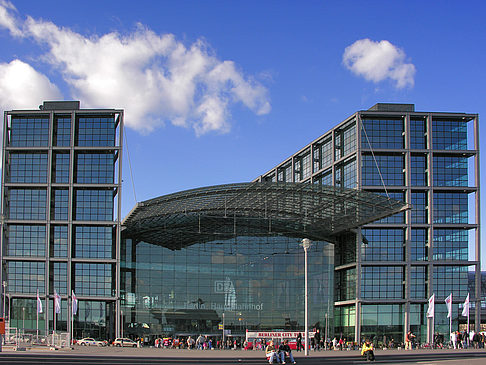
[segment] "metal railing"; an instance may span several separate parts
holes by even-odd
[[[22,332],[22,330],[17,328],[11,327],[6,327],[3,346],[15,346],[16,350],[30,348],[34,346],[44,346],[60,348],[70,347],[70,336],[68,332],[60,332],[52,333],[48,335],[40,335]]]

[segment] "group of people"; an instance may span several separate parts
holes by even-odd
[[[223,342],[220,337],[213,338],[206,335],[200,335],[196,337],[189,336],[187,337],[166,337],[162,338],[158,337],[152,339],[146,338],[141,338],[134,340],[138,342],[140,347],[147,346],[153,346],[157,348],[186,349],[208,350],[221,349],[233,349],[235,350],[241,348],[241,340],[238,338],[228,338]]]
[[[282,364],[286,364],[286,358],[293,364],[297,364],[292,354],[292,351],[288,343],[288,339],[283,341],[277,349],[272,339],[268,344],[265,350],[267,359],[270,364],[273,364],[274,362]]]
[[[473,347],[477,349],[486,347],[486,337],[484,333],[476,333],[474,330],[468,333],[465,329],[463,332],[457,331],[453,331],[450,336],[451,340],[452,347],[455,349],[461,348],[465,349],[469,347]]]

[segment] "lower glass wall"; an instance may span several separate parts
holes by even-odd
[[[74,317],[74,338],[78,339],[86,337],[91,337],[97,339],[107,340],[111,341],[115,339],[115,335],[114,331],[115,325],[115,306],[114,302],[94,301],[80,300],[78,303],[78,309],[77,313]]]
[[[345,306],[335,307],[335,335],[338,339],[340,338],[344,338],[348,340],[354,341],[355,334],[356,314],[356,308],[355,304],[350,306]]]
[[[427,342],[427,320],[426,316],[428,304],[410,304],[410,330],[416,337],[416,343],[423,343]]]
[[[395,343],[401,343],[403,338],[404,324],[404,306],[401,304],[379,304],[373,305],[371,304],[361,305],[361,317],[362,321],[361,336],[363,339],[368,338],[380,346],[384,343],[389,344],[391,340]]]
[[[121,301],[123,335],[131,337],[174,336],[185,336],[201,334],[219,336],[223,332],[219,329],[224,317],[224,326],[229,336],[244,336],[246,330],[304,330],[304,254],[300,239],[281,236],[252,237],[241,236],[227,240],[217,240],[193,245],[174,250],[144,242],[138,242],[127,237],[122,240]],[[308,254],[309,327],[324,330],[326,313],[332,321],[333,305],[333,245],[323,242],[313,242]]]
[[[35,298],[10,298],[7,308],[6,317],[10,319],[8,324],[10,328],[16,328],[26,334],[36,334],[39,329],[39,335],[44,335],[46,332],[46,328],[45,313],[40,313],[37,318],[37,306]],[[45,309],[45,302],[43,299],[42,304]]]

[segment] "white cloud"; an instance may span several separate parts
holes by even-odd
[[[20,36],[22,32],[18,27],[16,23],[17,23],[15,18],[12,13],[17,11],[14,6],[10,1],[6,0],[0,0],[0,26],[6,28],[10,31],[12,35],[16,36]]]
[[[343,62],[345,66],[355,74],[375,83],[388,79],[395,81],[397,88],[402,88],[408,86],[412,87],[414,84],[414,77],[416,70],[414,65],[410,63],[406,63],[406,56],[403,51],[386,40],[375,42],[369,39],[361,39],[346,48],[343,55]]]
[[[19,28],[14,27],[15,22],[12,15],[0,24],[8,29],[19,29],[18,33],[33,40],[40,45],[47,45],[48,51],[42,58],[60,72],[64,80],[71,88],[72,97],[81,101],[83,106],[96,108],[111,107],[125,109],[125,124],[146,133],[169,121],[176,126],[192,127],[198,135],[212,131],[227,132],[230,128],[230,107],[235,103],[241,103],[258,115],[269,113],[271,109],[266,88],[237,69],[232,61],[220,61],[210,50],[204,40],[199,40],[187,47],[171,34],[159,35],[141,25],[131,34],[123,36],[114,32],[98,36],[86,37],[69,29],[59,27],[53,23],[28,17]],[[0,11],[8,15],[14,10],[0,1]]]
[[[25,108],[32,109],[36,109],[40,102],[44,100],[61,99],[62,97],[57,87],[49,81],[47,77],[38,72],[28,64],[18,60],[14,60],[9,63],[0,63],[0,110],[21,109]]]

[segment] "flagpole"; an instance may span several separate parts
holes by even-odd
[[[451,312],[450,319],[450,332],[449,330],[450,343],[452,340],[452,314]],[[451,305],[452,307],[452,302]]]
[[[73,324],[74,326],[74,321],[73,304],[73,300],[71,297],[71,337],[70,342],[71,342],[70,346],[74,345],[73,344],[74,330]]]
[[[434,314],[432,317],[432,344],[434,348],[435,345],[435,311]]]
[[[39,296],[39,292],[37,289],[36,306],[36,338],[37,336],[36,341],[38,344],[38,337],[39,333],[38,326],[38,321],[39,311],[38,304]]]

